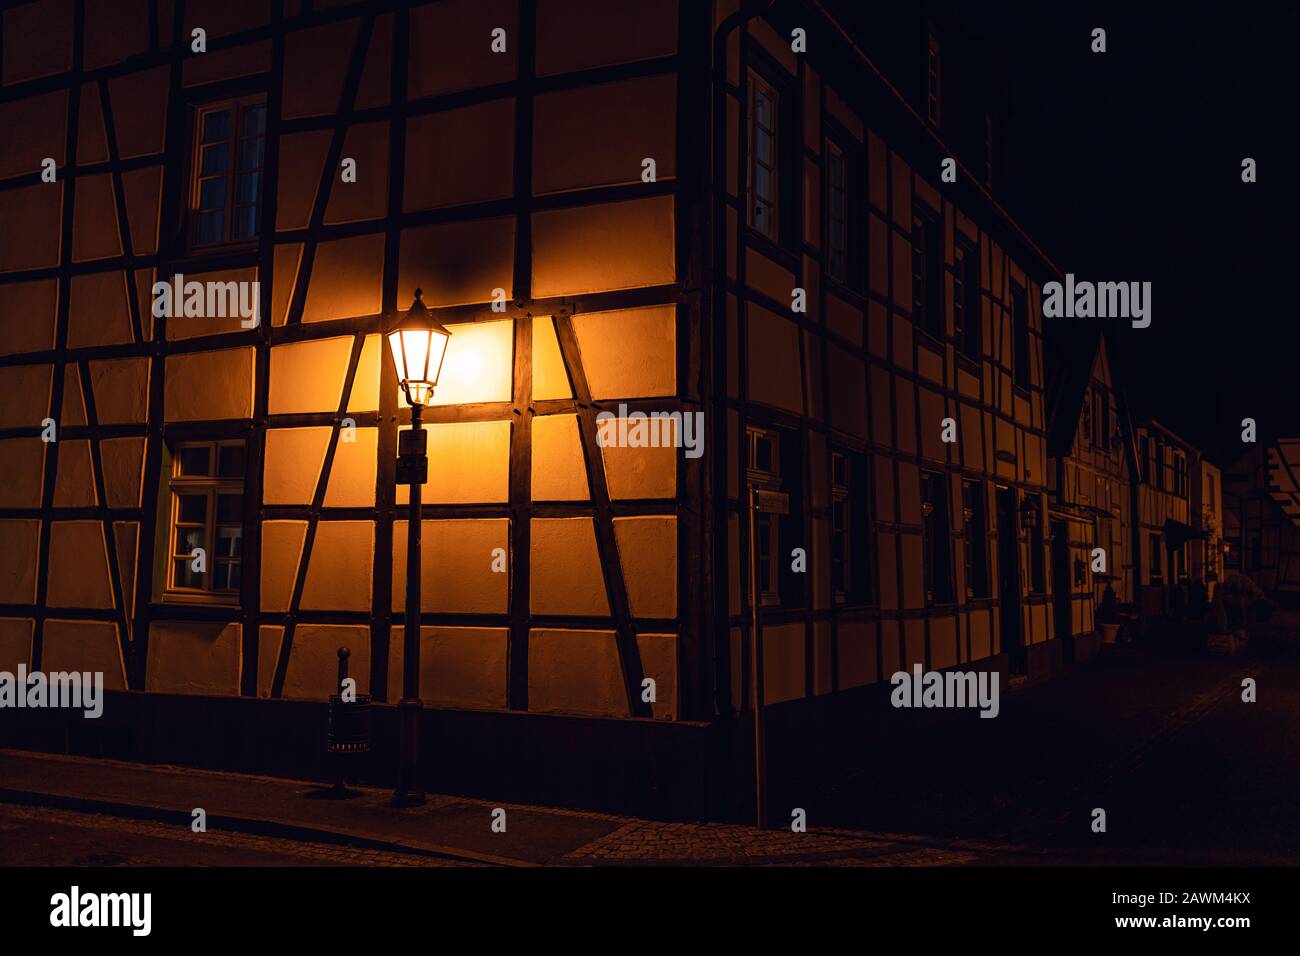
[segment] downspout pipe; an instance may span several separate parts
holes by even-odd
[[[714,370],[727,367],[725,361],[720,361],[728,349],[726,316],[727,276],[727,245],[725,195],[727,150],[726,103],[727,47],[731,33],[772,7],[777,0],[742,0],[740,7],[723,19],[714,32],[712,63],[712,173],[709,190],[712,225],[712,342],[710,358]],[[730,694],[724,694],[718,677],[723,656],[717,652],[725,647],[729,656],[729,606],[726,587],[718,587],[730,573],[727,544],[728,529],[725,520],[720,527],[714,522],[712,540],[713,580],[713,639],[715,643],[713,691],[716,711],[721,714],[732,714]],[[727,485],[727,453],[735,451],[726,449],[726,386],[715,373],[712,377],[715,448],[722,446],[724,453],[713,455],[712,470],[714,494],[725,496]],[[719,569],[726,569],[726,574],[718,574]]]

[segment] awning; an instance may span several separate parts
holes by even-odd
[[[1182,522],[1171,519],[1167,519],[1163,527],[1164,538],[1168,548],[1172,550],[1180,549],[1188,540],[1203,539],[1207,536],[1204,532],[1196,529]]]

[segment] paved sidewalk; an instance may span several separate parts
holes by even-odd
[[[491,832],[493,803],[431,794],[425,807],[397,810],[388,805],[391,792],[360,788],[356,799],[329,800],[312,797],[322,789],[315,783],[0,749],[0,803],[25,805],[38,815],[45,808],[103,813],[127,820],[156,820],[188,828],[195,808],[205,809],[209,832],[231,830],[297,840],[413,854],[412,863],[420,857],[506,865],[787,865],[836,864],[893,866],[971,864],[1035,853],[1025,848],[958,840],[933,840],[895,834],[875,834],[839,829],[795,833],[787,829],[758,830],[744,825],[667,823],[605,814],[505,804],[507,832]]]

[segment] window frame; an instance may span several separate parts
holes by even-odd
[[[748,228],[774,243],[779,243],[783,226],[781,211],[783,196],[780,179],[782,174],[781,136],[783,132],[782,113],[783,105],[780,86],[751,64],[748,71],[746,130],[748,148],[746,194],[746,221]],[[771,125],[763,128],[771,137],[771,162],[759,160],[756,144],[760,128],[757,114],[756,103],[759,92],[765,92],[770,103]],[[757,169],[760,164],[769,171],[771,195],[763,199],[763,204],[768,207],[770,224],[766,230],[757,223],[755,212],[758,205],[757,180]]]
[[[754,576],[758,584],[760,606],[776,606],[781,604],[780,543],[780,516],[774,513],[760,513],[753,517],[758,540],[753,543],[752,553],[758,564]],[[746,427],[746,471],[747,487],[755,486],[765,490],[782,491],[781,471],[781,436],[777,431],[760,426],[751,425]],[[770,468],[763,468],[758,461],[757,449],[760,441],[770,441]],[[762,546],[764,531],[770,546],[766,555]]]
[[[937,128],[941,127],[942,113],[941,103],[942,91],[942,70],[940,44],[932,31],[927,34],[926,82],[926,116],[930,124]]]
[[[1013,342],[1012,369],[1012,380],[1015,387],[1028,391],[1031,385],[1032,367],[1030,352],[1031,339],[1028,292],[1025,286],[1012,280],[1010,294],[1010,306]]]
[[[235,496],[246,506],[245,484],[248,468],[247,443],[242,439],[195,439],[175,442],[171,447],[170,473],[163,490],[168,495],[167,510],[168,519],[163,554],[167,563],[163,573],[162,600],[167,602],[206,603],[238,606],[241,600],[243,570],[245,561],[243,528],[245,518],[242,507],[238,524],[218,521],[218,500],[221,495]],[[192,552],[185,554],[178,549],[182,528],[203,527],[206,560],[202,586],[198,588],[176,583],[176,569],[179,562],[192,559]],[[244,450],[244,467],[238,476],[219,476],[221,448],[236,446]],[[208,451],[209,475],[186,475],[182,473],[185,450],[203,448]],[[219,529],[238,526],[240,546],[238,557],[219,555],[215,546]],[[181,498],[186,496],[206,498],[205,517],[203,523],[180,521]],[[232,588],[216,588],[216,571],[219,564],[235,564],[240,583]]]
[[[191,148],[187,178],[186,221],[184,225],[185,249],[191,256],[258,248],[263,227],[269,132],[268,96],[264,90],[192,105]],[[207,116],[224,110],[231,111],[229,134],[225,141],[230,151],[230,163],[220,175],[202,175],[202,159],[204,144],[203,127]],[[200,242],[201,194],[203,182],[223,177],[226,182],[226,198],[222,209],[223,221],[222,239],[216,241]],[[239,146],[243,141],[261,139],[260,165],[246,170],[240,170]],[[250,206],[254,211],[254,228],[252,236],[233,238],[237,209]],[[248,109],[259,106],[264,110],[264,117],[261,132],[252,136],[242,134],[244,114]],[[240,203],[237,196],[241,178],[255,172],[259,175],[256,197],[253,203]]]
[[[912,221],[912,282],[913,292],[912,311],[914,327],[939,343],[943,343],[945,319],[943,271],[945,267],[943,234],[938,215],[921,201],[914,198]],[[936,251],[938,264],[930,262]],[[936,298],[937,302],[932,305],[931,298]]]
[[[926,607],[948,606],[955,603],[955,583],[953,579],[952,530],[949,480],[946,472],[922,469],[920,484],[922,523],[923,585]],[[940,519],[933,519],[937,510]]]
[[[982,299],[980,285],[978,251],[975,244],[955,235],[953,253],[953,291],[952,302],[954,339],[957,353],[974,363],[982,363],[983,356]]]

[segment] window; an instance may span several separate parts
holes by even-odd
[[[1028,388],[1030,381],[1030,343],[1028,305],[1025,287],[1013,283],[1011,292],[1012,318],[1014,337],[1013,370],[1013,383],[1022,388]]]
[[[1092,409],[1093,401],[1093,395],[1091,390],[1087,390],[1084,395],[1084,399],[1081,411],[1080,432],[1083,439],[1095,445],[1096,439],[1093,423]]]
[[[985,598],[989,596],[988,553],[986,507],[983,483],[977,480],[965,480],[962,484],[962,496],[964,529],[964,557],[966,592],[967,599]]]
[[[756,576],[760,604],[780,604],[780,516],[772,513],[760,513],[755,516],[756,540],[755,544]],[[779,434],[768,429],[748,428],[747,432],[748,452],[747,480],[750,485],[768,490],[781,491]]]
[[[244,243],[254,240],[259,233],[266,129],[266,101],[260,96],[209,105],[198,110],[196,118],[195,152],[193,162],[190,227],[189,237],[191,248]]]
[[[1027,499],[1036,515],[1030,528],[1029,538],[1030,556],[1030,592],[1034,594],[1046,594],[1044,543],[1044,517],[1041,499],[1035,495]]]
[[[852,504],[849,485],[850,477],[850,463],[846,456],[840,453],[832,453],[831,585],[834,601],[841,602],[846,600],[852,578]]]
[[[913,306],[916,326],[935,338],[941,339],[943,335],[943,295],[942,279],[943,271],[942,233],[939,223],[917,203],[914,207],[912,260],[913,282]]]
[[[1173,454],[1173,491],[1181,497],[1188,497],[1188,479],[1187,460],[1184,452],[1175,450]]]
[[[939,473],[923,471],[921,477],[924,565],[926,601],[928,605],[947,604],[953,600],[949,511],[946,475]]]
[[[830,140],[826,141],[826,175],[827,267],[829,276],[843,283],[849,283],[849,231],[848,164],[844,150]]]
[[[1161,535],[1153,532],[1150,536],[1150,550],[1148,558],[1149,566],[1149,574],[1151,582],[1163,582],[1163,566],[1161,550],[1162,544]]]
[[[972,246],[959,241],[954,246],[953,297],[954,332],[957,349],[968,358],[977,362],[981,360],[981,334],[982,326],[978,266],[978,253]]]
[[[170,482],[169,568],[167,575],[167,596],[198,600],[236,599],[240,587],[245,463],[245,447],[242,441],[179,442],[173,450]],[[204,552],[201,564],[196,559],[197,548]]]
[[[1140,471],[1145,470],[1147,483],[1150,484],[1152,480],[1150,464],[1150,444],[1149,439],[1146,435],[1142,435],[1139,440],[1140,454],[1138,465]]]
[[[775,89],[751,69],[749,76],[749,199],[748,221],[751,227],[774,242],[777,238],[778,178],[778,120],[779,100]]]
[[[940,125],[940,98],[941,82],[939,45],[935,37],[931,34],[928,38],[927,73],[927,116],[930,123],[936,126]]]

